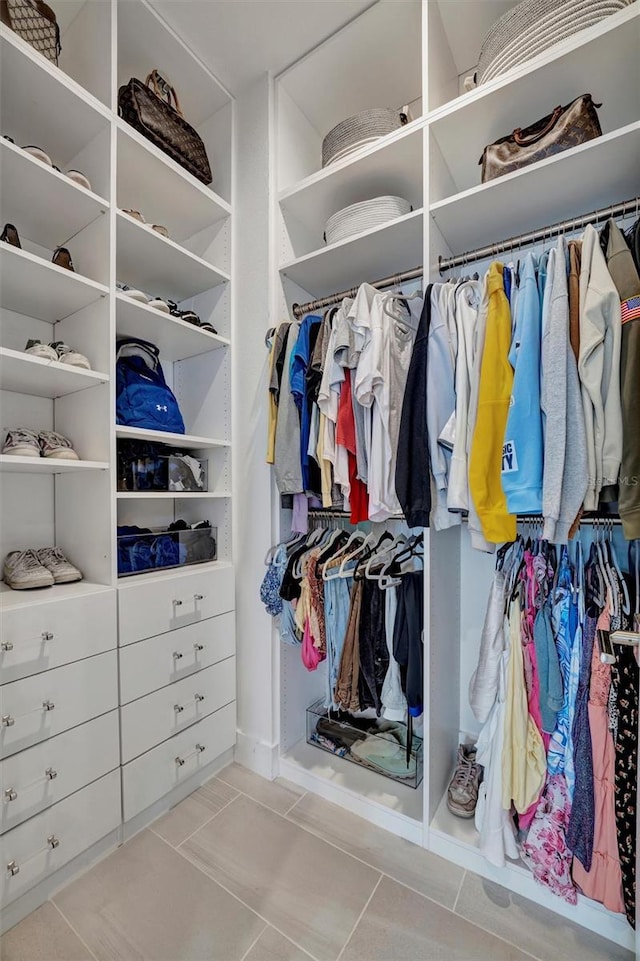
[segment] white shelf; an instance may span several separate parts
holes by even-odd
[[[430,132],[440,151],[456,191],[466,190],[480,182],[481,170],[478,161],[485,146],[508,134],[517,127],[524,127],[547,115],[559,103],[566,104],[586,92],[591,92],[596,102],[602,102],[599,117],[605,134],[636,120],[640,115],[640,84],[629,73],[629,63],[634,63],[640,43],[640,6],[633,4],[620,13],[607,17],[592,28],[578,33],[535,58],[433,111],[428,117]]]
[[[134,336],[150,341],[159,348],[162,361],[179,361],[209,351],[227,347],[231,344],[228,339],[209,332],[133,299],[123,294],[116,294],[116,329],[119,337]]]
[[[42,147],[61,168],[102,131],[109,128],[110,114],[106,107],[61,70],[51,63],[5,26],[0,24],[0,113],[2,117],[2,134],[7,134],[22,145],[34,143]]]
[[[97,282],[49,262],[28,252],[5,243],[0,243],[0,306],[27,316],[53,323],[59,321],[107,295],[108,289]]]
[[[166,225],[175,239],[184,240],[207,227],[231,215],[230,205],[144,137],[123,120],[119,118],[117,129],[117,201],[120,208],[140,210],[146,217]]]
[[[214,439],[192,435],[141,429],[117,425],[116,430],[116,437],[124,439],[130,439],[169,444],[178,448],[199,450],[221,448],[226,448],[231,446],[229,441]]]
[[[352,811],[417,843],[422,843],[423,794],[422,784],[416,789],[383,776],[373,771],[310,745],[303,738],[280,758],[280,774],[327,799],[341,803]]]
[[[380,195],[395,195],[404,197],[415,207],[422,207],[423,185],[423,168],[422,157],[423,121],[417,121],[365,148],[342,161],[332,164],[279,194],[280,205],[285,214],[290,214],[321,238],[327,218],[344,207]]]
[[[519,170],[431,205],[431,215],[452,253],[456,254],[521,233],[580,215],[585,211],[601,208],[636,196],[640,189],[640,121]]]
[[[382,225],[299,258],[280,267],[280,272],[310,293],[314,297],[322,297],[367,281],[412,268],[422,262],[423,211],[420,209]]]
[[[117,491],[117,500],[172,500],[183,499],[187,500],[202,499],[228,499],[232,497],[231,492],[173,492],[171,491],[163,492]]]
[[[126,576],[118,578],[118,589],[135,588],[141,581],[148,582],[165,581],[177,577],[182,577],[187,574],[199,574],[217,571],[224,568],[228,569],[233,567],[232,562],[222,561],[210,561],[191,565],[183,565],[177,568],[171,568],[164,571],[154,571]]]
[[[54,399],[104,383],[108,383],[109,378],[107,374],[75,367],[55,361],[50,361],[22,352],[0,347],[0,389]]]
[[[78,460],[70,460],[40,457],[22,457],[10,455],[0,455],[0,472],[7,473],[22,473],[53,474],[76,473],[86,471],[100,471],[109,469],[109,464],[105,462]]]
[[[0,610],[6,611],[21,607],[30,607],[38,603],[49,603],[53,601],[62,601],[81,597],[92,594],[112,591],[111,587],[82,580],[74,583],[54,585],[48,588],[35,590],[13,590],[4,583],[0,583]]]
[[[11,143],[4,138],[0,138],[0,221],[15,224],[21,239],[28,238],[39,245],[53,249],[67,244],[73,236],[110,208],[108,202],[91,191],[75,183],[62,173],[58,172]]]
[[[117,214],[117,280],[139,288],[152,296],[167,297],[177,302],[196,295],[228,281],[229,274],[221,270],[145,225],[119,210]]]

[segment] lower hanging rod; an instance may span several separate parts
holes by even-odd
[[[455,267],[464,266],[470,262],[477,261],[496,256],[500,253],[550,239],[554,236],[598,223],[603,220],[627,215],[633,212],[638,213],[640,209],[640,196],[632,198],[571,219],[563,221],[477,249],[446,259],[439,256],[438,263],[440,274]]]
[[[294,317],[298,319],[314,311],[328,307],[340,302],[346,298],[355,298],[359,289],[359,285],[350,289],[336,293],[320,299],[315,300],[305,304],[293,304],[292,309]],[[402,283],[411,280],[422,278],[423,274],[423,266],[418,266],[414,268],[370,283],[372,287],[380,289]]]

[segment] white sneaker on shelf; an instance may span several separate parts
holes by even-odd
[[[71,441],[59,433],[52,431],[44,430],[39,432],[38,437],[42,456],[46,458],[61,459],[80,460],[79,456],[73,448]]]
[[[53,577],[55,583],[67,583],[82,580],[82,572],[72,564],[66,557],[60,548],[56,547],[39,548],[35,553],[39,562]]]
[[[56,350],[50,345],[41,343],[39,340],[29,340],[25,348],[25,352],[47,361],[58,361],[58,356]]]
[[[91,365],[87,357],[79,352],[70,347],[63,342],[56,342],[49,345],[56,353],[56,359],[61,363],[89,370],[91,369]]]
[[[41,564],[35,551],[29,549],[22,551],[13,551],[8,554],[4,562],[3,578],[6,584],[14,590],[21,590],[34,588],[51,587],[54,583],[54,575],[46,567]]]
[[[8,430],[2,450],[2,455],[8,455],[24,457],[40,457],[41,453],[38,433],[32,430],[24,428]]]
[[[170,313],[170,309],[169,304],[165,301],[158,297],[153,297],[148,303],[148,307],[152,307],[165,313]]]
[[[134,300],[147,304],[150,298],[142,291],[128,286],[128,285],[117,282],[116,284],[117,292],[122,294]]]

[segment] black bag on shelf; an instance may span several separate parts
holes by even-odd
[[[207,185],[213,180],[204,142],[195,129],[184,119],[175,89],[154,69],[147,77],[145,83],[136,78],[131,78],[127,84],[120,87],[118,95],[118,112],[123,119],[200,181]]]

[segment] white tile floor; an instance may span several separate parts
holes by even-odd
[[[548,911],[392,835],[280,779],[271,783],[233,764],[158,821],[65,888],[0,939],[1,961],[310,961],[544,961],[631,961],[631,954]]]

